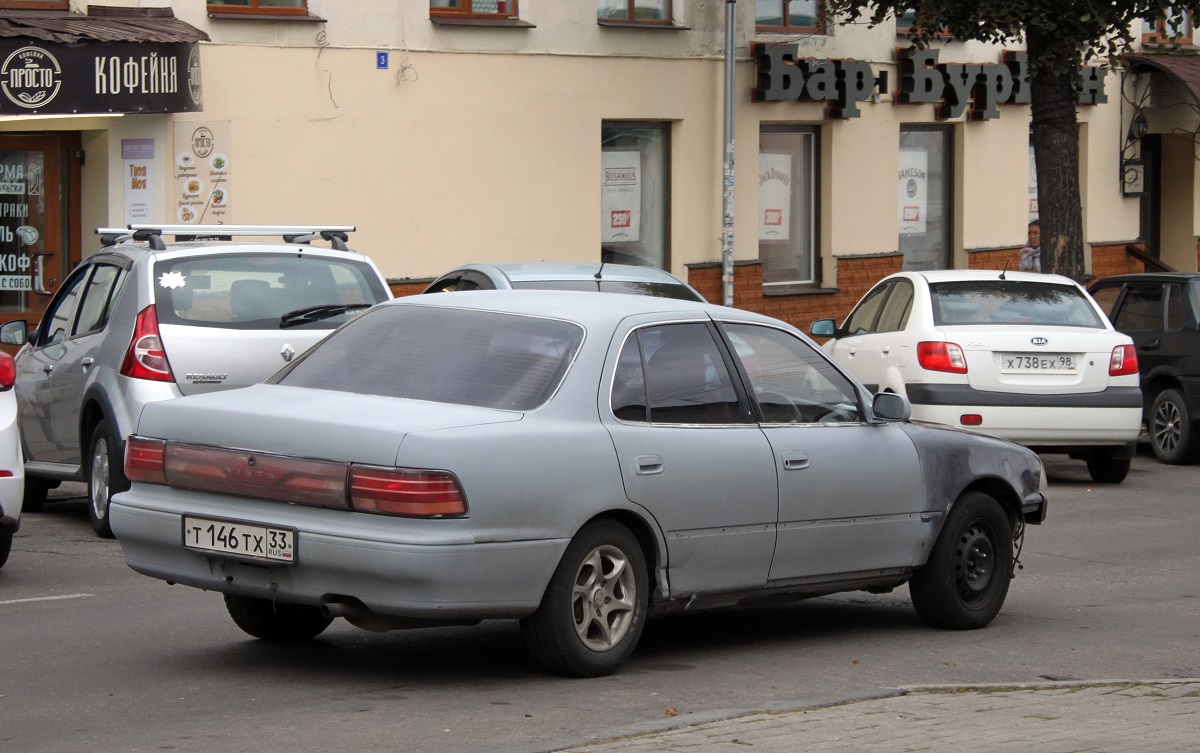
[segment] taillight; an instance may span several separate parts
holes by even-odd
[[[466,515],[466,502],[456,479],[452,474],[440,471],[405,469],[393,469],[353,466],[350,478],[350,502],[352,508],[359,511],[409,517],[460,517]]]
[[[1109,376],[1121,376],[1139,373],[1139,369],[1135,347],[1132,345],[1122,345],[1114,348],[1110,359]]]
[[[957,344],[945,342],[918,342],[917,347],[917,356],[919,365],[926,370],[962,374],[968,373],[967,364],[963,351]]]
[[[15,381],[15,374],[16,372],[14,360],[10,354],[0,351],[0,391],[11,389]]]
[[[159,332],[155,306],[151,304],[138,314],[132,339],[121,366],[120,374],[127,377],[157,381],[174,381]]]
[[[161,440],[147,439],[132,436],[127,440],[125,448],[124,469],[126,479],[143,483],[166,484],[165,471],[165,442]]]

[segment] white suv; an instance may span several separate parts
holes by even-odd
[[[839,328],[830,320],[817,320],[810,329],[814,336],[832,338],[823,346],[873,391],[895,392],[910,399],[913,418],[961,427],[1005,438],[1044,453],[1064,453],[1085,461],[1094,482],[1121,483],[1129,471],[1141,424],[1142,399],[1133,339],[1115,330],[1101,309],[1082,287],[1067,277],[1034,273],[964,270],[952,271],[901,272],[885,278],[868,291]]]
[[[146,403],[190,394],[246,386],[265,379],[343,323],[392,295],[385,279],[370,259],[346,248],[347,226],[133,226],[127,229],[98,229],[104,246],[81,263],[61,285],[35,329],[19,320],[0,327],[0,342],[17,345],[15,389],[25,461],[24,509],[36,509],[46,502],[47,491],[65,480],[86,481],[89,489],[89,517],[98,535],[111,537],[107,513],[111,495],[129,487],[123,472],[123,445]],[[232,242],[233,237],[282,237],[283,242]],[[332,248],[310,246],[312,240],[328,240]],[[174,243],[164,242],[162,235],[175,235]]]

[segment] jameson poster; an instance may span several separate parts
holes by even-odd
[[[899,154],[899,183],[898,187],[899,209],[899,234],[904,235],[924,235],[927,231],[928,195],[928,153],[922,149],[902,149]]]
[[[639,151],[617,150],[602,150],[603,185],[602,205],[602,243],[639,241],[641,195],[641,157]]]
[[[759,241],[789,241],[790,225],[790,210],[793,204],[793,189],[792,158],[789,153],[759,152]]]

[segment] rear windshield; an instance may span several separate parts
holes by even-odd
[[[687,286],[681,284],[637,281],[597,280],[538,280],[512,282],[513,289],[532,289],[594,291],[632,294],[692,301],[701,301],[705,300]]]
[[[1105,328],[1105,324],[1085,294],[1074,286],[1056,284],[999,280],[930,283],[934,320],[937,325],[1000,325],[1023,324],[1072,326],[1094,328]]]
[[[542,404],[553,394],[584,337],[579,325],[559,320],[449,308],[396,305],[374,309],[324,340],[321,344],[268,381],[284,385],[513,410],[529,410]]]
[[[159,323],[246,329],[280,329],[284,315],[303,309],[320,306],[350,306],[330,317],[289,321],[287,326],[300,329],[332,329],[356,316],[368,307],[388,298],[384,284],[371,266],[354,259],[342,259],[311,255],[254,253],[195,256],[160,261],[155,264],[153,282]]]

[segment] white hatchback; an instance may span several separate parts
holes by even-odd
[[[1131,338],[1115,330],[1089,293],[1071,279],[1057,275],[991,271],[948,271],[899,272],[880,281],[860,300],[840,328],[831,318],[813,322],[812,335],[832,338],[822,346],[872,390],[904,395],[911,401],[913,418],[971,429],[1009,439],[1043,453],[1064,453],[1086,462],[1093,481],[1119,484],[1127,475],[1141,426],[1142,402],[1136,353]]]
[[[0,351],[0,568],[4,565],[9,556],[14,535],[19,528],[24,484],[23,462],[17,420],[17,404],[13,389],[15,378],[15,367],[13,358],[7,353]]]

